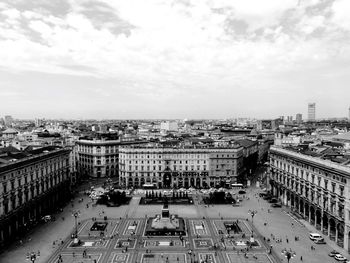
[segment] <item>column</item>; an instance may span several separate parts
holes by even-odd
[[[311,208],[309,204],[309,223],[311,223]]]
[[[324,227],[323,220],[323,211],[321,211],[321,231],[323,234],[323,225]]]
[[[315,208],[314,213],[315,213],[314,217],[315,215],[315,220],[314,225],[317,230],[317,211]]]
[[[330,220],[328,217],[328,225],[327,236],[330,237]]]
[[[302,210],[304,218],[306,217],[306,211],[305,200],[303,203],[303,212]]]
[[[349,229],[345,224],[344,231],[344,246],[343,248],[347,251],[349,251]]]
[[[336,244],[338,240],[338,226],[337,228],[338,224],[336,222],[335,231],[335,240]]]

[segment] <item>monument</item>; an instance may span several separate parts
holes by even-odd
[[[161,214],[154,217],[148,218],[146,228],[145,235],[156,236],[182,236],[186,235],[185,223],[183,218],[179,217],[176,215],[171,215],[169,211],[168,202],[165,196],[163,206]]]

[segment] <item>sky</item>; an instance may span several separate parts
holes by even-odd
[[[0,116],[11,115],[15,118],[55,118],[138,119],[161,118],[178,119],[251,117],[260,118],[272,118],[300,113],[307,119],[307,103],[316,102],[316,118],[347,117],[350,104],[350,0],[146,0],[32,0],[1,0],[0,7]]]

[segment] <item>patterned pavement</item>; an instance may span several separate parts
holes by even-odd
[[[96,231],[91,228],[95,222],[100,222],[101,219],[89,220],[83,221],[79,226],[79,237],[81,241],[79,244],[74,244],[73,239],[69,236],[64,243],[54,255],[50,258],[49,263],[59,263],[60,257],[64,263],[76,262],[83,263],[87,262],[92,263],[130,263],[134,262],[149,263],[188,263],[192,262],[215,263],[248,263],[252,262],[265,263],[269,263],[273,262],[271,258],[266,253],[267,248],[262,245],[252,248],[245,254],[245,250],[249,247],[246,242],[250,239],[251,231],[250,224],[244,220],[234,218],[221,220],[220,218],[203,220],[195,218],[185,219],[186,226],[190,226],[187,230],[187,236],[182,238],[175,236],[155,236],[147,237],[143,235],[145,225],[148,218],[121,218],[103,220],[104,224],[97,224],[106,227],[104,231],[98,231],[100,236],[93,235]],[[232,222],[234,219],[243,231],[235,235],[227,236],[222,234],[218,229],[224,229],[225,222]],[[242,239],[241,234],[248,236]],[[263,244],[262,240],[258,240],[259,244]]]

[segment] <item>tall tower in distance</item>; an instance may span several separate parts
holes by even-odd
[[[301,124],[302,122],[302,114],[298,113],[297,115],[296,113],[296,122],[297,124]]]
[[[348,116],[348,120],[350,123],[350,106],[349,108],[348,111],[349,109]]]
[[[316,117],[316,103],[309,103],[308,106],[308,121],[315,121]]]

